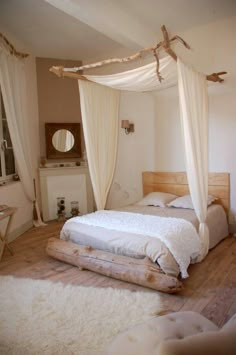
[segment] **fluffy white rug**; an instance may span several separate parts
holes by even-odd
[[[34,355],[38,354],[55,355],[89,354],[89,350],[95,350],[96,355],[106,346],[115,335],[129,327],[156,316],[161,310],[161,304],[160,297],[157,292],[133,292],[110,288],[99,288],[70,285],[65,285],[61,283],[53,283],[49,281],[14,278],[10,276],[1,276],[0,281],[0,354]]]

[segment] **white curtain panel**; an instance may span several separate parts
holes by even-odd
[[[17,166],[17,170],[26,195],[29,200],[33,202],[35,199],[33,179],[34,179],[33,172],[31,150],[29,138],[28,121],[29,119],[26,112],[26,86],[24,61],[12,55],[0,44],[0,82],[7,119],[10,134]],[[36,209],[38,213],[38,220],[36,224],[39,225],[43,224],[39,212],[38,206],[36,200]]]
[[[157,66],[156,62],[153,62],[144,66],[138,67],[138,68],[110,75],[83,75],[89,80],[115,89],[122,90],[142,92],[160,90],[177,84],[177,75],[176,62],[169,56],[160,59],[160,66],[159,70],[164,80],[160,83],[157,78],[156,68]],[[65,68],[64,71],[77,71],[78,68]]]
[[[119,104],[120,92],[116,90],[97,84],[86,81],[79,80],[79,87],[84,135],[89,168],[94,194],[96,204],[98,210],[104,209],[106,204],[107,196],[110,188],[114,173],[116,161],[118,133],[119,111]]]
[[[199,228],[199,234],[201,241],[201,251],[198,260],[201,261],[208,252],[209,246],[209,231],[206,223],[207,209],[208,183],[208,104],[207,81],[206,76],[201,73],[197,72],[193,69],[185,64],[179,57],[177,62],[178,78],[178,83],[180,106],[182,131],[184,140],[186,168],[191,197],[195,211],[200,223]]]

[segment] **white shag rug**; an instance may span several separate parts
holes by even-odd
[[[9,276],[0,276],[0,354],[29,355],[50,355],[99,354],[119,332],[123,331],[129,327],[142,322],[158,315],[161,310],[161,299],[157,292],[153,291],[147,292],[133,292],[121,289],[87,287],[72,285],[65,285],[61,283],[53,283],[49,281],[16,278]]]

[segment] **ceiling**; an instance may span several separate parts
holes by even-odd
[[[103,59],[111,55],[127,55],[141,48],[152,45],[161,39],[160,27],[164,24],[172,34],[180,33],[184,30],[218,20],[225,17],[236,15],[236,0],[102,0],[0,0],[0,29],[10,33],[18,39],[35,55],[39,57],[70,59],[79,59],[87,62],[93,59]]]

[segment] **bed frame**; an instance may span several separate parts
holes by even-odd
[[[158,191],[162,192],[166,192],[174,194],[178,196],[182,196],[188,194],[189,190],[186,173],[184,172],[143,172],[142,176],[143,184],[143,193],[144,197],[147,193]],[[228,216],[230,204],[230,173],[208,173],[208,193],[218,198],[215,203],[220,204],[223,206]]]
[[[69,263],[78,267],[82,270],[85,269],[99,273],[103,275],[143,286],[167,293],[176,293],[182,289],[182,283],[178,278],[170,276],[164,273],[156,263],[154,263],[147,258],[139,259],[118,255],[100,250],[96,250],[89,246],[82,246],[71,242],[67,242],[56,238],[50,238],[46,250],[48,255],[65,262]],[[143,195],[156,191],[169,192],[181,196],[189,193],[186,173],[182,172],[143,172],[142,176],[143,182]],[[229,173],[209,173],[209,193],[219,198],[216,202],[223,206],[228,214],[229,208]]]

